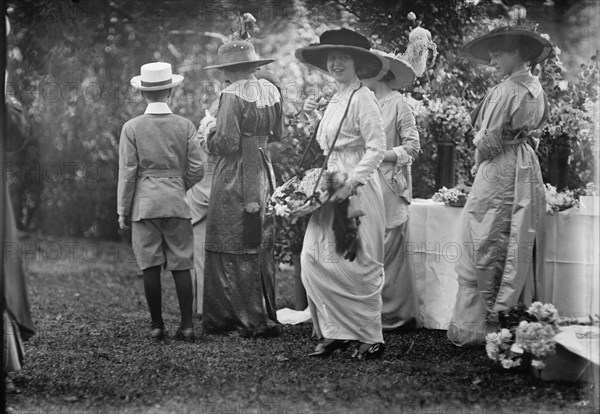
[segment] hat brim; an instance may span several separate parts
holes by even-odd
[[[330,51],[341,50],[349,52],[360,58],[362,63],[368,63],[364,66],[368,69],[366,73],[358,77],[361,79],[379,79],[385,75],[389,69],[389,63],[382,57],[370,51],[360,47],[344,45],[312,45],[295,50],[295,54],[296,58],[306,65],[311,66],[328,75],[332,76],[327,69],[327,55]]]
[[[519,37],[522,42],[526,44],[531,56],[530,63],[534,65],[543,61],[549,57],[553,52],[552,44],[537,33],[525,30],[511,29],[509,30],[490,33],[473,40],[466,44],[462,49],[463,54],[470,60],[477,63],[486,65],[490,65],[490,52],[492,44],[500,42],[504,37]]]
[[[413,84],[416,78],[415,71],[409,63],[400,58],[400,59],[393,55],[387,54],[376,49],[371,49],[371,51],[383,57],[389,64],[389,71],[393,74],[394,78],[386,83],[392,89],[401,89],[406,88]]]
[[[390,70],[394,75],[394,79],[388,82],[388,85],[393,89],[398,89],[407,88],[415,82],[416,76],[414,69],[407,63],[401,60],[397,59],[389,59],[390,63]]]
[[[212,69],[232,69],[253,68],[262,66],[271,63],[275,61],[275,59],[268,58],[270,59],[262,59],[247,61],[243,61],[227,63],[225,64],[211,65],[204,67],[205,70]]]
[[[131,79],[130,84],[136,89],[143,91],[155,91],[169,89],[181,84],[184,78],[183,76],[172,74],[172,82],[168,84],[157,86],[141,86],[141,75],[136,76]]]

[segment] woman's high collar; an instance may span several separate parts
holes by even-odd
[[[339,83],[338,84],[339,89],[337,93],[340,95],[345,94],[347,91],[357,89],[361,84],[361,80],[357,77],[355,77],[351,82],[343,84]]]

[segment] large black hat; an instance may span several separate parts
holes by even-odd
[[[319,43],[313,44],[296,50],[295,55],[301,62],[314,67],[328,74],[327,67],[327,56],[330,51],[337,50],[342,50],[347,51],[354,56],[363,64],[366,70],[365,73],[358,75],[362,78],[381,78],[389,69],[389,63],[382,57],[377,54],[370,51],[371,45],[367,38],[356,32],[348,29],[342,28],[343,29],[329,30],[320,35]]]
[[[508,40],[517,41],[523,49],[529,60],[532,65],[539,63],[548,58],[554,50],[551,43],[536,32],[519,27],[504,26],[494,29],[489,33],[471,41],[465,45],[462,49],[463,54],[469,59],[477,63],[488,65],[490,62],[490,55],[491,45]]]

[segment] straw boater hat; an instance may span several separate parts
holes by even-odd
[[[132,78],[130,82],[133,87],[142,91],[157,91],[172,88],[180,84],[184,80],[183,76],[172,74],[172,69],[170,64],[165,62],[154,62],[142,65],[140,72],[141,74]]]
[[[240,40],[235,40],[230,42],[226,43],[219,47],[216,64],[207,66],[203,69],[218,69],[233,70],[245,68],[253,68],[268,64],[274,61],[274,59],[259,59],[252,44],[246,41]]]
[[[321,71],[329,75],[327,68],[327,56],[330,51],[337,50],[344,50],[357,57],[360,62],[365,64],[367,72],[358,76],[365,79],[374,78],[379,79],[386,74],[389,69],[389,65],[388,61],[378,54],[370,51],[371,45],[367,38],[354,31],[344,28],[340,29],[327,31],[320,35],[319,43],[313,44],[296,50],[295,55],[300,61]]]
[[[379,55],[388,61],[389,66],[389,70],[393,75],[395,77],[387,82],[391,89],[399,89],[407,87],[414,83],[416,76],[414,70],[409,63],[393,54],[374,49],[370,51]]]
[[[553,51],[551,43],[536,32],[521,27],[511,26],[504,26],[494,29],[489,33],[471,41],[462,48],[463,54],[469,59],[477,63],[489,65],[491,59],[489,55],[491,45],[500,43],[506,41],[518,41],[519,45],[523,48],[525,55],[529,57],[530,64],[534,65],[541,62],[549,57]]]

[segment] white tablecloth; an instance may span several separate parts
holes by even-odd
[[[454,307],[458,287],[457,276],[453,267],[462,253],[461,245],[462,241],[459,237],[459,218],[462,208],[447,207],[442,203],[421,199],[415,199],[410,206],[410,238],[407,248],[409,252],[413,252],[415,265],[417,293],[420,313],[425,327],[433,329],[447,329]]]
[[[547,216],[546,225],[546,238],[544,259],[540,273],[544,284],[543,301],[554,304],[560,315],[578,317],[599,314],[600,274],[599,258],[600,254],[599,231],[599,216],[582,214],[576,209],[572,208],[561,212],[553,216]]]
[[[599,304],[600,276],[599,259],[600,255],[599,240],[599,217],[596,211],[584,213],[574,208],[552,215],[546,215],[546,229],[545,252],[540,274],[543,286],[540,300],[546,303],[554,303],[561,316],[584,316],[600,313]],[[423,199],[415,199],[410,207],[410,240],[406,248],[414,254],[416,277],[416,282],[420,311],[426,328],[437,329],[446,329],[448,325],[453,311],[458,285],[454,266],[461,254],[466,254],[459,236],[459,219],[462,209]]]

